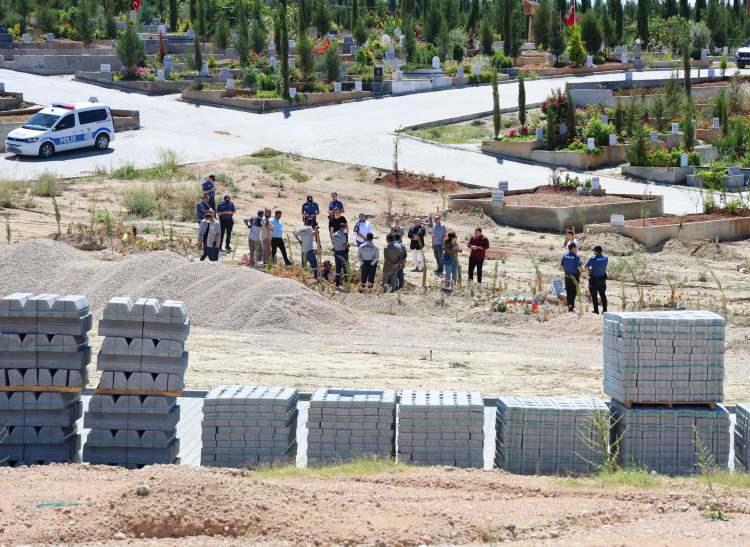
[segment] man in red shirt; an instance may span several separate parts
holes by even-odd
[[[481,285],[482,279],[482,269],[485,258],[486,251],[489,247],[489,241],[482,233],[481,228],[476,228],[474,236],[468,241],[468,248],[470,249],[468,277],[470,282],[473,280],[475,268],[477,275],[477,283]]]

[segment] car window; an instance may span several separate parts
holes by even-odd
[[[95,110],[84,111],[78,113],[79,123],[82,125],[104,121],[107,119],[107,113],[105,109],[97,109]]]
[[[62,118],[62,120],[56,125],[56,130],[61,130],[73,128],[75,125],[75,114],[69,114]]]
[[[60,118],[59,116],[52,114],[39,112],[41,113],[34,114],[22,127],[26,129],[39,130],[45,130],[53,127]]]

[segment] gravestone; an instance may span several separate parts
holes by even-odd
[[[290,39],[288,41],[288,50],[290,51],[296,47],[296,40]]]
[[[625,81],[629,83],[632,82],[633,78],[633,76],[632,71],[628,70],[625,74]]]
[[[383,80],[383,65],[376,65],[374,68],[374,78],[373,78],[375,82],[382,82]]]
[[[295,98],[297,94],[297,90],[296,87],[290,87],[288,91],[289,91],[289,95],[291,99],[293,99]]]
[[[494,202],[503,202],[504,200],[504,192],[499,190],[497,191],[492,191],[491,194],[491,201]]]
[[[728,167],[728,176],[735,176],[742,175],[742,170],[738,167]]]
[[[614,227],[623,228],[624,228],[624,222],[625,220],[624,215],[620,214],[612,214],[610,217],[610,225]]]
[[[613,146],[617,144],[617,135],[615,134],[611,134],[610,133],[608,142],[609,146]]]
[[[568,131],[567,125],[563,122],[561,122],[559,126],[559,134],[562,136],[567,135]]]
[[[5,84],[4,82],[0,82],[0,93],[5,93]]]
[[[318,33],[317,28],[313,26],[313,27],[308,28],[308,36],[309,36],[313,39],[317,39],[318,37]]]
[[[597,191],[601,189],[600,178],[596,176],[591,178],[591,189]]]
[[[689,161],[688,154],[684,153],[683,152],[680,156],[680,167],[688,167],[689,165]]]
[[[226,83],[225,84],[226,90],[231,91],[235,90],[235,80],[231,77],[226,79]]]
[[[22,36],[22,42],[25,44],[31,44],[32,42],[32,38],[30,34],[24,33]]]
[[[716,117],[713,117],[712,120],[712,129],[720,129],[720,118]]]
[[[403,49],[404,47],[405,49],[405,35],[404,37],[403,35],[398,38],[399,42],[399,47]]]
[[[267,47],[270,56],[271,56],[275,55],[276,51],[275,44],[273,41],[271,43],[270,41]]]
[[[195,36],[194,30],[192,29],[188,29],[186,33],[186,37],[190,40],[194,40]]]
[[[552,289],[554,294],[559,297],[564,294],[564,287],[562,279],[559,275],[555,275],[552,279]]]
[[[386,34],[383,34],[381,37],[381,42],[386,46],[390,46],[391,40],[390,36]]]
[[[396,38],[401,38],[402,36],[402,32],[400,28],[399,27],[395,27],[397,28],[394,28],[393,33]]]
[[[456,77],[461,80],[463,80],[465,76],[464,71],[464,67],[462,66],[458,66],[457,69],[456,73]]]
[[[344,51],[349,50],[354,44],[354,40],[352,36],[350,35],[345,35],[343,41],[343,47]]]
[[[545,140],[544,139],[544,128],[540,127],[537,127],[535,132],[536,140],[537,142]]]
[[[46,41],[49,43],[51,43],[55,41],[55,37],[54,33],[47,33],[46,36]]]
[[[432,59],[432,67],[434,70],[438,70],[441,68],[440,61],[439,57],[435,56]]]
[[[585,66],[588,68],[592,68],[593,66],[593,56],[591,55],[587,55],[586,60]]]
[[[674,121],[671,125],[671,131],[672,135],[676,135],[679,134],[679,123],[675,122]]]
[[[652,131],[650,134],[651,142],[653,144],[655,144],[658,140],[658,134],[656,131]]]
[[[481,67],[479,64],[475,64],[474,66],[473,64],[473,71],[474,75],[479,76],[481,75]]]
[[[715,69],[713,68],[709,68],[708,71],[708,78],[714,78],[715,76]]]
[[[350,54],[352,57],[356,57],[358,52],[358,47],[355,45],[353,45],[349,47]]]
[[[668,46],[664,45],[663,45],[661,49],[662,53],[663,54],[667,54],[669,53],[669,49]]]
[[[705,48],[704,47],[701,51],[700,58],[702,61],[707,59],[708,54],[708,50]]]
[[[275,56],[271,56],[269,60],[269,63],[273,70],[275,71],[278,65],[278,61],[276,57]]]
[[[165,81],[166,78],[165,71],[164,69],[158,69],[157,72],[157,80],[160,81]]]
[[[498,191],[508,192],[509,188],[509,182],[507,181],[501,181],[499,182],[498,183]]]
[[[591,151],[596,149],[596,143],[594,138],[589,137],[588,139],[587,137],[587,148],[590,152]]]
[[[600,120],[602,124],[606,125],[609,123],[609,119],[608,115],[604,114],[601,114],[600,116]]]
[[[328,38],[329,42],[334,42],[332,41],[336,40],[336,34],[333,34],[329,32],[327,35],[327,40]]]
[[[358,80],[356,81],[355,82],[355,86],[354,88],[355,92],[362,92],[363,90],[363,88],[362,81]]]
[[[334,82],[333,87],[334,94],[335,93],[341,93],[342,91],[342,86],[341,82]]]
[[[218,79],[221,81],[225,81],[232,78],[232,73],[228,68],[224,67],[223,67],[219,69]]]
[[[726,46],[724,46],[722,50],[722,54],[723,56],[727,56],[729,53],[729,48]]]
[[[389,49],[389,50],[385,52],[385,60],[387,61],[391,61],[395,59],[395,52],[393,49]]]
[[[289,58],[288,56],[288,66],[290,71],[294,70],[295,66],[295,58],[290,56]]]
[[[135,10],[130,10],[129,15],[129,19],[134,22],[138,20],[138,12]]]
[[[395,80],[397,81],[401,81],[403,78],[403,74],[401,70],[397,70],[395,74]]]
[[[209,76],[209,70],[208,61],[203,61],[202,66],[200,72],[200,76],[205,77]]]
[[[111,73],[111,65],[109,64],[101,64],[100,67],[100,72],[105,73]]]
[[[165,35],[167,32],[167,27],[165,24],[162,24],[158,25],[158,33],[162,35]]]
[[[166,77],[170,77],[169,76],[173,70],[173,64],[174,58],[170,55],[168,55],[164,57],[164,68]]]
[[[623,49],[624,48],[620,45],[616,45],[618,46],[615,46],[613,52],[616,57],[617,57],[621,56]]]

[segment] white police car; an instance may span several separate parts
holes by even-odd
[[[106,150],[114,137],[114,128],[112,115],[109,107],[97,102],[87,103],[54,103],[35,114],[20,128],[9,132],[5,142],[5,151],[19,155],[28,155],[49,158],[59,151],[91,147],[101,151]]]

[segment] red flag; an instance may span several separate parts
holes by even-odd
[[[133,11],[137,11],[141,6],[141,0],[133,0],[132,3],[131,8]]]
[[[575,5],[574,1],[571,5],[570,11],[568,16],[565,20],[565,25],[569,26],[573,26],[575,23]],[[136,0],[134,1],[138,1],[140,0]]]

